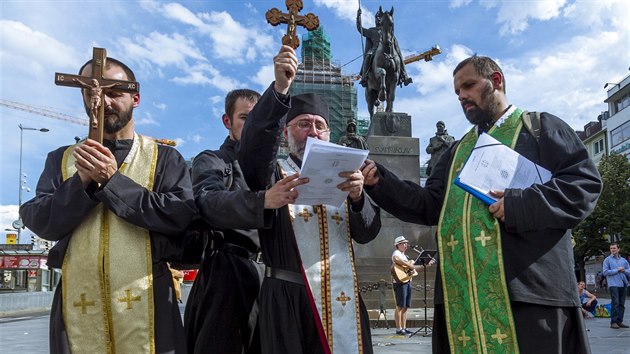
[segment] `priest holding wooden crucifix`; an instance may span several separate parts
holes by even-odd
[[[260,243],[266,270],[259,298],[262,354],[289,353],[372,353],[369,323],[366,309],[360,297],[354,264],[353,242],[366,243],[374,239],[380,230],[380,211],[363,191],[363,178],[360,171],[349,171],[340,174],[344,181],[335,187],[349,194],[341,205],[302,205],[295,203],[299,192],[294,188],[310,181],[299,177],[307,137],[329,141],[328,107],[325,101],[315,94],[289,95],[289,88],[297,71],[297,58],[293,49],[285,44],[274,59],[275,80],[265,92],[250,113],[245,123],[237,150],[238,161],[250,189],[263,191],[269,188],[281,188],[285,193],[278,208],[264,210],[264,228],[259,229]],[[289,144],[290,155],[287,159],[275,160],[283,133]]]
[[[68,81],[67,86],[76,86],[73,76],[84,83],[97,81],[102,95],[98,126],[103,128],[103,143],[89,139],[71,146],[64,146],[49,153],[34,198],[21,206],[20,214],[26,226],[46,240],[58,241],[49,253],[48,266],[62,269],[62,286],[57,287],[52,304],[50,324],[50,353],[186,353],[182,322],[167,261],[180,259],[184,232],[196,213],[188,167],[176,149],[158,144],[153,140],[138,134],[134,131],[133,110],[141,103],[133,72],[123,62],[104,57],[88,61],[79,71],[80,76],[59,74],[56,79]],[[92,93],[96,90],[82,88],[83,100],[88,116],[92,117],[94,110]],[[111,81],[130,82],[126,85],[109,85]],[[119,90],[118,86],[132,88],[131,92]]]

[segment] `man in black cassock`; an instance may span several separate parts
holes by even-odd
[[[58,241],[49,253],[48,266],[62,269],[62,280],[54,294],[50,323],[50,353],[91,352],[127,352],[186,353],[184,332],[170,272],[165,261],[180,259],[183,246],[183,233],[196,213],[189,172],[183,157],[173,148],[156,144],[153,140],[135,133],[132,112],[140,103],[140,93],[104,92],[105,115],[103,144],[89,139],[71,146],[65,146],[49,153],[34,198],[21,206],[20,214],[26,226],[44,239]],[[125,64],[107,57],[105,78],[136,81],[133,73]],[[79,71],[80,75],[91,76],[92,64],[89,60]],[[89,94],[83,89],[83,99],[88,113]]]
[[[257,228],[264,227],[263,213],[265,208],[275,208],[273,192],[278,188],[265,191],[249,191],[236,157],[235,146],[240,139],[243,125],[248,115],[260,97],[259,93],[246,89],[239,89],[228,92],[225,101],[225,112],[221,120],[230,133],[218,151],[202,151],[193,161],[192,171],[193,189],[200,216],[213,230],[209,235],[203,261],[188,298],[185,314],[185,328],[189,353],[260,353],[260,340],[258,330],[258,310],[257,299],[264,269],[262,262]]]
[[[550,353],[590,353],[576,289],[570,231],[593,210],[602,187],[599,173],[574,130],[560,119],[548,113],[540,114],[540,131],[531,133],[523,128],[523,110],[507,103],[504,76],[498,65],[488,57],[473,56],[460,63],[454,71],[454,87],[467,119],[475,125],[463,138],[442,154],[424,188],[411,181],[403,181],[380,165],[370,162],[364,170],[368,192],[378,205],[404,221],[438,226],[439,269],[436,280],[433,351],[437,353],[466,350],[495,352]],[[522,155],[552,172],[551,181],[522,189],[508,189],[491,193],[498,201],[488,206],[452,183],[481,133],[486,132]]]
[[[273,210],[265,210],[265,228],[258,230],[266,269],[260,296],[260,328],[263,353],[371,353],[372,349],[367,312],[360,298],[354,268],[352,241],[367,243],[375,237],[380,229],[380,212],[363,192],[363,177],[360,171],[342,173],[341,177],[347,179],[336,187],[349,193],[347,200],[338,208],[328,205],[295,205],[298,192],[294,188],[309,181],[298,177],[307,137],[328,141],[329,136],[327,103],[313,93],[290,97],[287,92],[297,70],[297,58],[293,49],[284,45],[274,60],[275,81],[265,92],[247,119],[237,151],[237,156],[247,183],[252,190],[264,190],[272,186],[284,191],[283,206]],[[283,132],[289,144],[289,157],[285,160],[275,160]]]

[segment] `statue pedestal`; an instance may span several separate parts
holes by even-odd
[[[411,118],[407,113],[389,112],[376,112],[372,118],[367,140],[370,152],[369,158],[383,165],[402,179],[420,183],[419,144],[419,139],[411,136]],[[403,235],[410,241],[410,245],[418,245],[426,249],[436,249],[437,247],[434,235],[434,227],[420,225],[403,222],[381,209],[382,227],[378,237],[367,245],[355,245],[356,257],[390,257],[394,249],[393,243],[396,236]],[[417,255],[410,248],[407,255],[414,259]]]

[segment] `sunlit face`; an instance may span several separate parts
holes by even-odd
[[[236,99],[234,106],[234,112],[231,118],[224,114],[223,119],[224,126],[229,130],[229,135],[232,140],[239,141],[241,137],[242,130],[246,119],[249,113],[254,107],[255,103],[242,97]]]
[[[611,245],[610,247],[610,251],[613,256],[616,257],[618,255],[619,249],[617,245]]]
[[[284,133],[288,143],[289,153],[294,155],[303,160],[304,151],[307,138],[310,137],[325,141],[329,141],[330,137],[330,133],[328,125],[325,119],[319,115],[305,114],[300,114],[290,121],[285,128]]]
[[[133,113],[133,109],[139,105],[140,97],[138,93],[129,93],[108,89],[104,89],[104,130],[106,133],[113,134],[121,130],[131,121]],[[121,66],[113,64],[105,72],[104,78],[109,79],[124,80],[128,80],[127,75]],[[82,90],[85,109],[88,116],[92,115],[90,107],[91,103],[89,93],[86,89]],[[90,64],[85,67],[81,73],[82,76],[92,76],[92,66]]]
[[[479,124],[497,118],[499,102],[494,95],[494,89],[492,81],[479,75],[472,64],[467,64],[458,71],[454,77],[454,88],[466,117],[473,124]]]
[[[579,282],[578,283],[578,288],[581,289],[585,289],[585,282],[581,281]]]
[[[404,242],[402,243],[401,243],[396,246],[398,250],[399,250],[404,253],[408,248],[409,245],[408,242]]]

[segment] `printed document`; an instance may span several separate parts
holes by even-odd
[[[534,163],[486,133],[482,133],[455,182],[459,186],[488,204],[494,203],[498,200],[490,195],[490,191],[502,191],[506,189],[524,189],[534,184],[543,184],[551,179],[550,171]]]
[[[309,183],[296,187],[299,195],[294,204],[313,205],[317,205],[324,204],[339,207],[348,196],[348,192],[344,192],[336,187],[347,179],[338,176],[342,172],[355,171],[359,170],[368,155],[369,151],[342,146],[309,137],[307,140],[300,176],[309,178]]]

